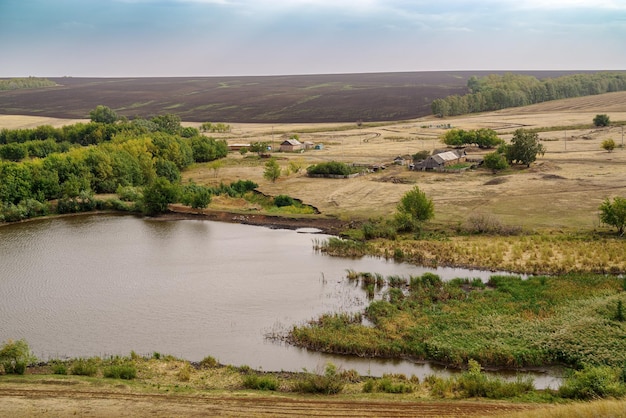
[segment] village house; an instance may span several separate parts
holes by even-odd
[[[447,167],[456,164],[466,162],[466,155],[465,150],[457,149],[458,150],[445,151],[437,153],[428,157],[424,160],[414,165],[414,170],[423,171],[442,171]]]
[[[292,152],[299,151],[304,149],[304,144],[303,144],[299,141],[296,139],[287,139],[280,144],[280,148],[279,148],[281,152]]]

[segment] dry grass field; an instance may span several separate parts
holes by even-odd
[[[186,177],[200,183],[216,183],[242,179],[251,179],[260,184],[259,190],[270,195],[287,194],[319,209],[325,215],[351,219],[361,219],[392,214],[402,195],[416,184],[435,202],[436,223],[463,223],[470,214],[483,213],[492,215],[503,223],[528,229],[594,228],[598,226],[597,209],[602,200],[609,197],[626,195],[626,148],[616,148],[611,154],[601,149],[601,141],[612,137],[619,146],[622,141],[622,127],[592,128],[591,121],[597,113],[607,113],[613,122],[626,121],[626,92],[622,92],[535,105],[527,107],[446,119],[427,118],[359,127],[353,124],[232,124],[232,133],[215,135],[231,143],[270,142],[275,148],[291,134],[299,134],[300,140],[324,144],[323,150],[308,150],[302,153],[273,153],[285,170],[292,160],[304,166],[330,160],[364,164],[385,163],[387,168],[379,172],[347,180],[323,179],[309,179],[303,173],[284,175],[274,183],[263,180],[263,161],[233,153],[222,167],[199,166],[188,172]],[[496,175],[485,169],[467,171],[459,174],[412,172],[405,167],[392,165],[392,161],[397,155],[407,156],[422,150],[430,151],[444,147],[439,138],[445,131],[439,124],[465,129],[492,128],[508,139],[516,128],[551,128],[539,134],[548,152],[528,168],[512,168]],[[564,129],[576,125],[588,125],[581,129]],[[470,153],[482,154],[488,151],[474,149]]]

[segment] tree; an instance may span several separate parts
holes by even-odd
[[[148,215],[155,215],[161,213],[167,212],[169,204],[177,201],[179,193],[179,188],[177,184],[170,183],[167,179],[160,177],[144,189],[143,198],[143,212]]]
[[[181,199],[182,203],[195,209],[204,209],[210,204],[211,200],[211,194],[209,190],[205,187],[191,183],[191,184],[184,186]]]
[[[25,158],[28,154],[26,146],[22,144],[16,143],[10,143],[0,147],[0,158],[6,160],[17,162]]]
[[[6,343],[5,343],[0,351],[0,364],[4,369],[4,373],[11,374],[24,374],[27,365],[36,362],[36,358],[32,353],[26,341],[22,339],[23,340],[14,341],[10,340]]]
[[[259,156],[267,152],[269,144],[268,142],[253,142],[255,143],[251,143],[249,148],[250,152],[256,152]]]
[[[600,219],[602,223],[611,226],[616,227],[619,235],[623,235],[626,227],[626,198],[615,197],[612,203],[608,198],[599,206],[600,214]]]
[[[605,150],[609,152],[609,153],[613,151],[616,146],[616,144],[614,140],[609,138],[610,139],[606,139],[602,142],[601,147]]]
[[[521,128],[516,130],[510,143],[506,148],[506,156],[509,163],[514,163],[524,164],[528,166],[536,160],[538,154],[544,155],[545,151],[545,147],[541,144],[539,142],[538,134]]]
[[[172,114],[158,115],[150,120],[158,126],[158,130],[171,134],[177,134],[181,132],[182,128],[181,124],[181,120],[179,116]]]
[[[497,152],[493,152],[485,155],[483,160],[485,167],[486,167],[492,170],[494,174],[500,170],[506,169],[508,166],[508,164],[505,156]]]
[[[271,158],[265,165],[263,176],[264,178],[272,182],[274,182],[280,177],[281,171],[280,167],[274,158]]]
[[[420,190],[418,186],[416,186],[404,195],[397,206],[397,212],[395,216],[396,224],[399,230],[406,231],[415,231],[419,230],[421,223],[431,219],[434,215],[434,206],[432,200],[427,197],[425,193]]]
[[[91,121],[99,123],[112,124],[116,122],[119,118],[115,111],[106,106],[99,105],[89,113]]]
[[[593,122],[594,126],[598,127],[602,127],[609,126],[610,124],[610,119],[608,115],[604,114],[598,114],[594,117]]]

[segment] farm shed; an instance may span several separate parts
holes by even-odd
[[[248,149],[250,148],[250,144],[229,144],[228,147],[229,151],[239,151],[242,149]]]
[[[447,151],[438,153],[430,156],[414,166],[413,170],[426,171],[437,171],[445,169],[445,167],[459,163],[465,162],[466,158],[466,154],[464,150],[455,150],[453,151]]]
[[[299,151],[303,149],[304,149],[304,144],[303,144],[299,141],[295,139],[290,139],[283,141],[280,145],[280,151],[285,152],[290,152]]]

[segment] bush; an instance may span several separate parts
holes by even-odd
[[[363,392],[368,393],[379,392],[396,394],[407,393],[413,393],[413,387],[409,384],[402,382],[398,382],[389,377],[386,376],[378,380],[374,379],[369,379],[365,383],[363,387]]]
[[[260,376],[255,374],[251,374],[244,377],[243,384],[245,388],[256,390],[268,390],[273,391],[277,390],[279,386],[279,382],[275,377],[271,376]]]
[[[73,362],[70,372],[72,375],[89,376],[95,376],[98,372],[98,366],[95,359],[78,359]]]
[[[56,361],[57,362],[52,362],[51,365],[52,373],[56,375],[67,375],[68,370],[66,365],[64,363]]]
[[[214,368],[218,366],[219,364],[217,360],[214,357],[210,356],[206,356],[200,363],[200,367],[203,368]]]
[[[579,371],[576,371],[566,379],[565,383],[560,387],[558,392],[561,397],[582,400],[586,400],[610,397],[620,397],[626,392],[624,386],[620,381],[620,371],[606,366],[588,366]]]
[[[137,369],[133,364],[127,363],[125,364],[112,365],[105,368],[103,373],[104,377],[108,378],[112,378],[130,380],[134,379],[137,374]]]
[[[280,207],[291,206],[295,204],[294,199],[287,195],[279,195],[274,198],[274,205],[278,207]]]
[[[4,344],[0,350],[0,365],[4,368],[4,373],[11,374],[24,374],[26,369],[27,365],[34,363],[36,361],[36,357],[32,354],[26,341],[22,339],[17,341],[9,340]]]
[[[322,175],[326,176],[331,175],[346,176],[360,172],[360,169],[343,163],[334,161],[329,162],[316,164],[308,167],[307,170],[308,175]]]
[[[331,363],[327,363],[325,370],[323,375],[311,373],[305,373],[305,376],[296,382],[294,388],[295,391],[303,393],[334,394],[340,393],[343,389],[345,383],[337,369],[335,365]]]

